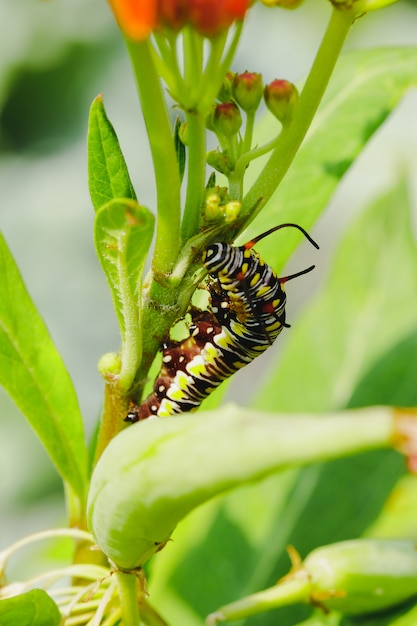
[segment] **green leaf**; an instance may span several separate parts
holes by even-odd
[[[323,292],[310,307],[306,314],[290,330],[290,338],[279,365],[268,384],[264,387],[257,403],[262,408],[288,411],[303,410],[318,411],[333,407],[341,407],[347,404],[358,382],[367,370],[389,349],[416,327],[417,289],[417,252],[413,236],[409,212],[409,202],[405,185],[401,185],[373,204],[351,227],[341,244],[333,262],[330,276]]]
[[[74,388],[63,362],[50,336],[46,327],[28,293],[18,269],[3,237],[0,234],[0,381],[26,417],[45,447],[62,478],[69,484],[77,495],[78,505],[82,507],[85,492],[87,463],[82,420]]]
[[[408,406],[412,407],[417,405],[417,389],[415,383],[417,376],[417,329],[404,338],[378,360],[363,377],[356,388],[350,402],[351,407],[362,406],[376,402],[398,406]],[[377,519],[367,531],[367,536],[378,537],[413,537],[417,523],[417,475],[409,474],[401,477],[392,490],[383,509]]]
[[[130,179],[126,163],[115,131],[105,112],[102,95],[99,95],[93,102],[90,111],[88,134],[88,177],[90,194],[95,212],[111,200],[117,198],[125,198],[136,199],[136,195]]]
[[[122,338],[122,367],[119,377],[119,386],[122,391],[127,391],[132,382],[141,358],[142,345],[139,326],[139,317],[142,275],[153,233],[154,217],[146,208],[139,205],[135,200],[125,199],[111,201],[97,211],[95,223],[95,242],[97,254],[109,284]]]
[[[185,146],[180,137],[180,130],[182,125],[181,121],[178,117],[175,122],[174,133],[174,137],[175,149],[178,163],[180,179],[182,182],[184,174],[186,162],[186,153]]]
[[[61,615],[57,606],[50,596],[44,591],[40,589],[34,589],[26,593],[13,597],[0,600],[0,622],[2,626],[58,626],[61,622]]]
[[[352,51],[341,57],[308,135],[279,188],[243,237],[245,241],[279,223],[290,221],[298,223],[307,229],[313,225],[325,208],[340,181],[353,162],[396,106],[406,91],[417,84],[417,48],[400,48]],[[302,239],[300,234],[289,232],[266,238],[256,247],[278,271]],[[269,115],[260,126],[256,139],[260,146],[276,134],[277,122]],[[261,164],[256,164],[249,169],[249,179],[254,180]]]

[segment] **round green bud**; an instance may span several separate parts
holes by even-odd
[[[245,71],[247,72],[235,75],[232,84],[232,94],[238,105],[246,112],[255,111],[258,109],[263,93],[263,86],[262,75],[258,73]]]
[[[232,137],[238,133],[242,124],[242,119],[240,111],[237,105],[233,101],[228,101],[217,105],[214,111],[213,122],[215,132],[225,136],[226,137]]]
[[[294,84],[284,79],[276,79],[269,84],[265,86],[264,93],[264,97],[267,107],[276,118],[284,125],[292,119],[294,111],[298,101],[298,92]]]
[[[98,368],[99,372],[104,379],[110,382],[116,379],[120,373],[121,369],[121,361],[120,356],[116,353],[110,352],[101,356],[98,363]]]
[[[235,221],[239,215],[240,211],[242,207],[242,203],[238,201],[230,201],[223,207],[224,211],[224,218],[226,223],[231,223]]]

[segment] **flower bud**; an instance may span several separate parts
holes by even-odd
[[[249,6],[249,0],[217,0],[187,0],[187,4],[188,20],[191,26],[200,34],[207,37],[213,37],[228,29],[234,21],[243,19]],[[172,0],[165,0],[165,2],[172,2]]]
[[[213,123],[215,132],[225,136],[226,137],[232,137],[239,132],[239,130],[242,124],[242,118],[238,107],[234,102],[228,101],[230,102],[221,103],[216,106],[213,117]]]
[[[188,145],[188,123],[186,122],[182,122],[179,128],[178,134],[179,138],[183,144],[184,146]]]
[[[225,76],[217,97],[220,102],[226,102],[231,100],[232,96],[232,83],[234,79],[235,73],[231,72],[227,72]]]
[[[98,368],[99,372],[104,379],[109,382],[116,380],[121,370],[121,362],[120,355],[112,352],[108,352],[101,356],[98,363]]]
[[[277,79],[265,86],[264,93],[264,97],[267,107],[271,112],[283,125],[289,122],[293,116],[294,110],[298,101],[298,92],[294,84],[284,79]]]
[[[213,221],[217,220],[220,214],[220,196],[216,193],[211,193],[207,196],[204,207],[204,216],[207,221]]]
[[[232,84],[232,94],[237,103],[245,112],[256,111],[259,106],[263,92],[262,74],[251,72],[246,72],[235,75]]]
[[[157,21],[157,10],[156,3],[145,0],[136,1],[128,0],[108,0],[121,30],[130,38],[134,40],[141,40],[145,39],[150,35],[152,30],[155,26]]]
[[[232,170],[229,157],[225,154],[216,150],[207,152],[206,159],[208,165],[226,176],[230,175]]]
[[[263,4],[269,7],[280,7],[286,9],[294,9],[301,5],[304,0],[261,0]]]
[[[242,205],[241,201],[234,200],[236,201],[231,201],[226,204],[223,208],[224,218],[225,223],[230,224],[236,220],[240,212]]]

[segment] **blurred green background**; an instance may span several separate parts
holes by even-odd
[[[119,338],[109,292],[95,256],[92,237],[93,215],[87,188],[86,132],[89,106],[94,97],[102,91],[108,114],[117,130],[141,204],[154,207],[154,191],[151,162],[130,69],[124,47],[104,0],[0,0],[0,226],[18,263],[27,286],[47,324],[74,381],[89,435],[100,412],[103,386],[95,366],[101,354],[118,348]],[[298,312],[320,287],[328,272],[337,242],[352,218],[375,197],[406,176],[412,197],[417,198],[417,93],[410,93],[375,137],[340,186],[327,211],[312,234],[321,245],[320,259],[311,261],[311,250],[304,247],[291,261],[288,273],[316,261],[318,267],[309,280],[292,290],[287,316],[294,326]],[[6,394],[0,391],[0,547],[28,532],[65,522],[61,484],[40,444]],[[329,8],[326,0],[307,0],[300,10],[273,14],[262,6],[253,7],[233,69],[261,71],[266,82],[281,76],[298,83],[306,75],[323,30]],[[353,25],[346,48],[362,48],[392,45],[417,45],[417,8],[414,2],[403,1]],[[255,370],[240,373],[230,389],[229,398],[249,399],[248,389],[253,388]],[[287,339],[283,336],[265,359],[266,364]]]

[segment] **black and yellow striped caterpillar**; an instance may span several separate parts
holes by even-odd
[[[285,282],[312,271],[314,265],[295,274],[279,278],[271,267],[266,264],[252,248],[258,241],[279,229],[286,227],[298,228],[315,248],[319,247],[303,228],[296,224],[286,223],[272,228],[242,246],[235,246],[222,242],[209,245],[204,251],[202,261],[212,279],[209,284],[210,300],[209,310],[203,311],[193,307],[190,311],[192,321],[189,336],[181,341],[166,341],[162,347],[162,366],[154,384],[153,393],[140,405],[134,405],[124,420],[134,422],[153,416],[166,417],[174,414],[196,410],[202,402],[221,382],[246,365],[272,345],[284,326],[286,297],[283,287]]]

